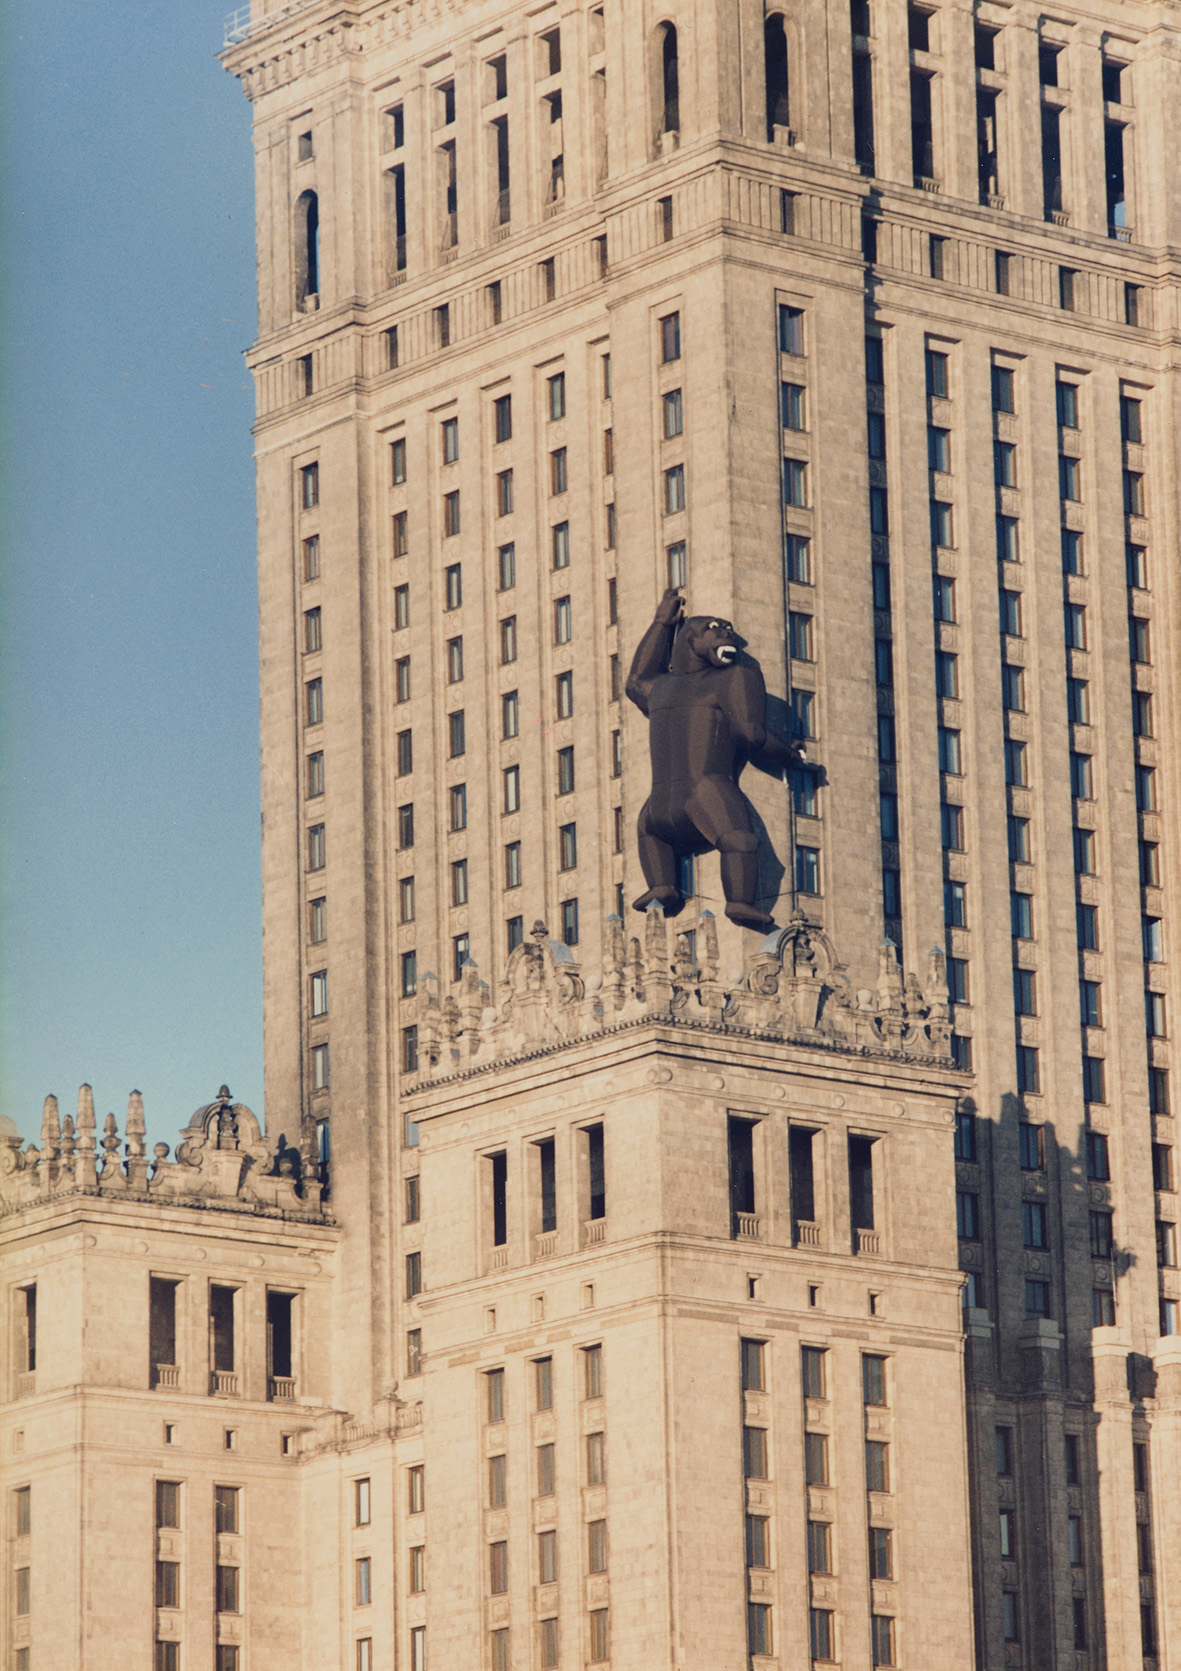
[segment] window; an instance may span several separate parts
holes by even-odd
[[[886,1359],[881,1356],[863,1353],[862,1365],[863,1403],[868,1406],[883,1407],[887,1404],[886,1387]]]
[[[1079,984],[1080,1000],[1080,1021],[1082,1026],[1092,1028],[1102,1027],[1101,992],[1101,983],[1091,980],[1081,979]]]
[[[950,548],[954,547],[953,522],[953,508],[951,503],[932,499],[930,505],[931,542],[934,548]]]
[[[404,1223],[409,1224],[419,1222],[421,1195],[419,1174],[415,1174],[404,1179]]]
[[[994,364],[991,375],[992,389],[992,407],[995,412],[1010,413],[1015,412],[1015,385],[1013,369]]]
[[[1146,1025],[1146,1035],[1151,1038],[1162,1038],[1167,1037],[1165,994],[1146,990],[1145,995]]]
[[[765,1343],[760,1340],[743,1338],[740,1343],[741,1385],[743,1390],[766,1391],[765,1370]]]
[[[469,896],[468,879],[468,862],[466,858],[451,862],[451,902],[453,906],[461,906],[467,904]]]
[[[767,1449],[767,1433],[765,1429],[748,1425],[743,1427],[743,1450],[744,1474],[747,1479],[764,1479],[768,1477]]]
[[[770,1540],[769,1536],[770,1524],[766,1517],[754,1515],[746,1515],[745,1523],[746,1566],[750,1567],[765,1568],[770,1566]]]
[[[568,492],[568,477],[567,450],[564,446],[550,452],[550,494],[556,496]]]
[[[1077,874],[1092,875],[1096,870],[1096,845],[1095,834],[1093,830],[1076,827],[1073,832],[1074,854],[1074,867]]]
[[[306,510],[314,508],[319,505],[319,487],[318,464],[314,463],[300,469],[299,473],[300,483],[300,495],[302,508]]]
[[[867,451],[871,459],[885,459],[887,452],[887,434],[884,414],[870,410],[867,414]]]
[[[1021,1169],[1028,1171],[1041,1171],[1044,1166],[1044,1127],[1023,1120],[1019,1125],[1019,1152]]]
[[[562,522],[551,527],[551,558],[553,570],[561,570],[570,566],[570,547],[569,526],[568,522]]]
[[[1033,939],[1033,896],[1024,892],[1012,891],[1010,896],[1011,908],[1011,932],[1014,938],[1024,940]]]
[[[753,1655],[770,1655],[772,1651],[771,1618],[771,1606],[765,1603],[747,1602],[747,1613],[748,1652]]]
[[[818,780],[817,773],[803,768],[796,768],[792,774],[792,792],[793,808],[797,815],[812,818],[819,816],[818,790]]]
[[[466,784],[459,784],[451,787],[449,791],[449,816],[450,828],[452,832],[457,832],[467,828],[467,801]]]
[[[934,574],[933,579],[933,598],[935,619],[940,622],[955,623],[956,616],[955,579],[949,576]]]
[[[868,1440],[865,1445],[866,1474],[867,1490],[885,1493],[890,1491],[889,1476],[889,1446],[883,1441]]]
[[[804,1398],[821,1399],[826,1398],[826,1349],[812,1346],[802,1346],[801,1351],[801,1378],[802,1390]]]
[[[797,688],[792,690],[790,704],[793,735],[810,739],[815,736],[815,694],[811,691]]]
[[[216,1569],[216,1612],[221,1613],[236,1613],[240,1611],[240,1570],[237,1566],[218,1565]],[[357,1597],[358,1603],[370,1600],[368,1590],[362,1597],[360,1583],[361,1572],[358,1569],[358,1593]],[[358,1562],[359,1569],[362,1563]]]
[[[312,974],[310,978],[310,1012],[313,1017],[325,1015],[328,1009],[328,998],[327,971],[321,970]]]
[[[889,524],[888,495],[884,488],[871,486],[869,494],[870,527],[872,533],[882,535],[889,534]],[[875,607],[889,608],[889,603],[877,604],[875,599]]]
[[[503,770],[503,811],[507,814],[519,811],[521,803],[520,796],[520,768],[516,764]]]
[[[572,793],[575,787],[575,775],[574,750],[571,745],[557,750],[557,794],[562,795]]]
[[[156,1565],[155,1602],[156,1608],[179,1608],[181,1604],[180,1591],[180,1562],[157,1560]],[[18,1569],[17,1600],[15,1610],[17,1616],[26,1615],[29,1611],[28,1582],[28,1569]],[[22,1577],[26,1580],[23,1586],[18,1582]]]
[[[951,433],[948,429],[928,425],[927,435],[928,439],[928,467],[933,471],[949,474],[951,467],[951,452],[950,447]]]
[[[810,1655],[813,1660],[830,1661],[834,1658],[835,1633],[834,1628],[834,1613],[824,1609],[810,1608],[809,1613]]]
[[[977,1140],[975,1115],[970,1111],[957,1111],[954,1138],[954,1155],[957,1160],[972,1162],[977,1160]]]
[[[957,730],[941,726],[938,730],[938,744],[939,766],[941,771],[953,775],[962,775],[961,733]]]
[[[393,557],[398,558],[405,557],[409,551],[407,511],[400,511],[393,516]]]
[[[1047,1281],[1026,1279],[1025,1284],[1025,1313],[1027,1318],[1047,1319],[1051,1316],[1050,1301],[1050,1285]]]
[[[893,1616],[875,1614],[871,1615],[872,1662],[875,1667],[894,1667],[897,1663],[895,1651],[895,1622]]]
[[[506,845],[504,850],[505,858],[505,886],[507,890],[521,886],[522,876],[521,844],[518,840]]]
[[[781,387],[781,423],[784,428],[794,431],[802,431],[806,429],[805,412],[805,386],[790,382],[782,382]]]
[[[566,417],[566,388],[564,371],[547,378],[547,408],[550,421],[556,421]]]
[[[789,655],[794,659],[810,662],[814,660],[813,631],[813,619],[811,615],[795,612],[789,612]]]
[[[402,953],[400,957],[400,988],[402,997],[413,997],[417,991],[417,962],[416,951],[411,950]]]
[[[1022,1201],[1022,1212],[1023,1246],[1033,1249],[1045,1249],[1048,1245],[1048,1230],[1047,1209],[1044,1203],[1033,1201]]]
[[[999,486],[1012,488],[1017,486],[1016,451],[1015,444],[1003,441],[994,441],[993,449],[994,455],[994,481]]]
[[[466,752],[466,735],[465,714],[464,710],[457,710],[448,714],[448,742],[449,758],[455,758],[461,756]]]
[[[570,596],[564,596],[554,601],[554,643],[559,644],[569,643],[572,638],[572,605]]]
[[[489,1545],[489,1590],[492,1595],[507,1593],[508,1585],[508,1548],[507,1541],[495,1541]]]
[[[609,1656],[608,1612],[606,1608],[592,1610],[589,1615],[589,1659],[592,1664],[604,1662]]]
[[[1022,1094],[1040,1094],[1040,1072],[1038,1051],[1035,1047],[1018,1044],[1016,1052],[1016,1071],[1017,1091]]]
[[[399,920],[404,923],[412,922],[415,918],[415,880],[412,875],[399,879]]]
[[[795,886],[798,893],[810,896],[817,896],[821,893],[820,882],[820,852],[818,848],[798,843],[795,849]]]
[[[686,496],[684,466],[679,464],[664,471],[664,515],[677,514],[686,508]]]
[[[809,1485],[824,1486],[828,1484],[828,1440],[825,1434],[808,1431],[804,1434],[805,1454],[805,1483]]]
[[[570,899],[563,902],[561,906],[561,930],[563,943],[569,946],[577,945],[579,940],[578,903],[577,899]]]
[[[514,588],[516,583],[515,552],[515,544],[509,543],[498,548],[498,590],[505,591]]]
[[[942,399],[949,399],[949,358],[947,354],[939,351],[928,349],[925,355],[926,379],[926,389],[929,396]]]
[[[397,631],[407,628],[410,624],[409,611],[409,587],[407,583],[394,587],[394,626]]]
[[[408,655],[397,659],[395,663],[395,700],[399,705],[411,699],[411,659]]]
[[[1027,748],[1024,742],[1009,738],[1004,745],[1006,783],[1011,786],[1024,787],[1029,786]]]
[[[576,825],[572,823],[559,827],[559,868],[563,871],[569,871],[577,867],[577,838]]]
[[[663,437],[667,440],[680,436],[683,432],[683,407],[682,390],[678,388],[665,392],[661,401]]]
[[[1025,712],[1024,669],[1019,666],[1004,663],[1001,669],[1002,700],[1005,711]]]
[[[603,1392],[603,1366],[601,1345],[596,1344],[583,1349],[583,1376],[584,1398],[591,1399],[601,1397]]]
[[[885,563],[872,563],[871,568],[871,578],[873,605],[875,610],[887,611],[891,608],[890,597],[889,568]]]
[[[980,1239],[979,1210],[979,1198],[974,1192],[958,1191],[956,1197],[957,1236],[961,1239],[974,1241]]]
[[[1075,678],[1067,678],[1067,704],[1068,720],[1073,724],[1086,725],[1090,723],[1089,704],[1089,688],[1088,681]]]
[[[588,1485],[601,1485],[605,1483],[605,1436],[600,1431],[586,1435],[586,1476]]]
[[[458,981],[462,978],[464,966],[470,961],[470,934],[464,933],[454,937],[452,941],[452,981]]]
[[[670,544],[666,549],[667,573],[667,583],[669,587],[683,588],[687,583],[687,545],[683,540]]]
[[[501,517],[512,515],[514,508],[514,474],[511,468],[497,473],[495,478],[496,500],[496,516]]]
[[[537,1538],[538,1552],[538,1582],[543,1585],[557,1582],[557,1534],[555,1530],[547,1530],[539,1533]]]
[[[1136,802],[1138,812],[1153,812],[1158,810],[1155,772],[1154,768],[1146,766],[1136,766],[1135,771]]]
[[[1077,799],[1090,800],[1094,798],[1093,785],[1092,756],[1072,751],[1070,757],[1071,794]]]
[[[941,834],[942,846],[949,851],[965,851],[965,832],[963,807],[945,802],[941,806]]]

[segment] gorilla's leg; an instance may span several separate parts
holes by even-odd
[[[676,916],[683,908],[685,900],[677,884],[678,876],[677,854],[672,846],[654,833],[651,827],[650,803],[646,802],[639,817],[637,825],[639,855],[644,877],[649,885],[648,890],[634,901],[633,908],[644,912],[653,901],[661,905],[666,916]]]
[[[755,905],[758,888],[758,840],[751,829],[746,798],[729,778],[709,775],[698,783],[686,809],[698,829],[719,852],[721,876],[726,901],[725,915],[740,925],[767,932],[774,925],[774,919]]]

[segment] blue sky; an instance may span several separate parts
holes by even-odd
[[[0,579],[3,626],[0,840],[3,958],[0,1108],[33,1137],[49,1090],[71,1111],[79,1082],[92,1081],[100,1113],[124,1114],[129,1090],[142,1089],[152,1138],[166,1140],[223,1082],[258,1111],[262,1105],[257,692],[251,389],[240,355],[255,333],[250,106],[217,60],[226,5],[205,0],[4,0],[1,118],[5,155],[0,297],[4,310]]]

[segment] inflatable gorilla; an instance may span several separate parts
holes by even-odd
[[[740,925],[766,931],[774,920],[755,905],[758,882],[757,837],[752,830],[748,803],[737,782],[747,759],[780,770],[802,757],[798,747],[783,743],[765,729],[765,684],[757,665],[740,659],[741,642],[729,621],[707,616],[690,617],[675,634],[684,606],[678,591],[669,588],[636,651],[625,688],[628,696],[650,720],[652,789],[638,819],[639,856],[648,889],[633,905],[640,912],[656,901],[668,916],[678,914],[686,901],[678,885],[678,859],[714,848],[719,852],[726,916]]]

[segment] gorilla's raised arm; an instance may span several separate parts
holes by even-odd
[[[658,606],[654,620],[637,647],[625,687],[627,696],[647,715],[651,690],[657,678],[668,671],[676,624],[680,620],[684,605],[680,593],[674,588],[668,588]]]

